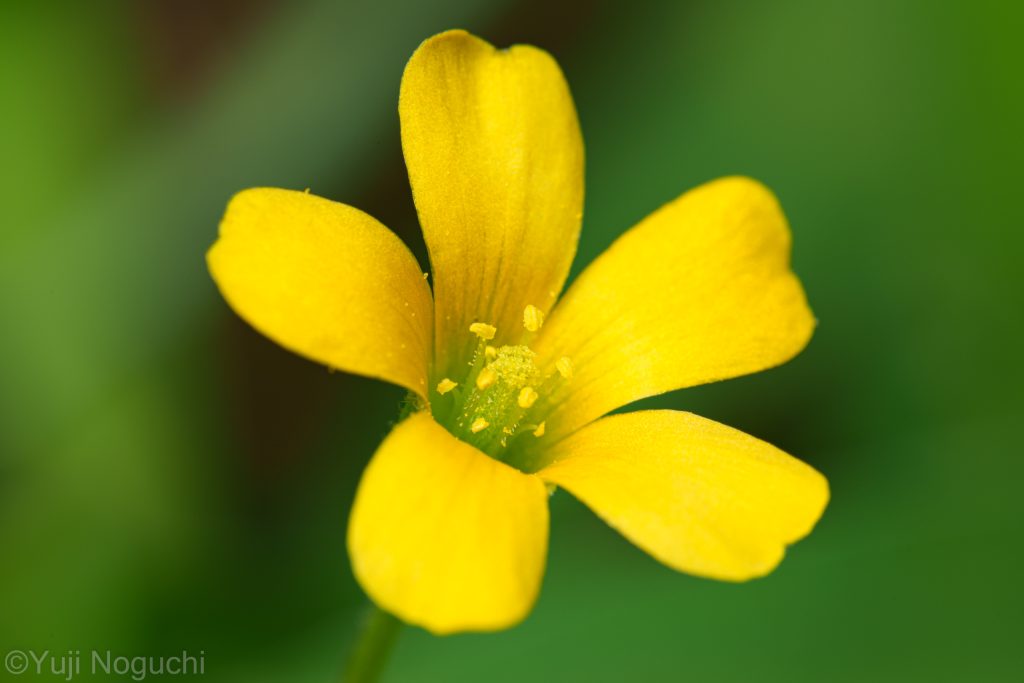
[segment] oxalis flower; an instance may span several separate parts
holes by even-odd
[[[564,487],[640,548],[674,569],[700,576],[736,582],[767,574],[780,562],[786,546],[809,533],[828,501],[828,484],[817,471],[764,442],[691,413],[657,410],[603,416],[643,397],[762,370],[787,361],[806,345],[816,324],[789,264],[790,232],[776,200],[764,186],[745,178],[723,178],[687,192],[638,223],[584,270],[555,306],[577,246],[583,206],[583,145],[572,98],[557,63],[543,50],[521,45],[501,51],[461,30],[427,39],[409,60],[401,84],[399,104],[403,150],[432,268],[433,292],[415,258],[394,233],[360,210],[303,192],[275,189],[246,189],[231,200],[207,262],[220,290],[239,315],[282,346],[329,367],[390,381],[411,391],[414,409],[383,441],[363,475],[350,518],[347,542],[356,579],[380,607],[435,633],[508,628],[525,617],[537,597],[547,553],[549,492]]]

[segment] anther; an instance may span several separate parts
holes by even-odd
[[[497,379],[497,374],[490,367],[486,367],[481,370],[476,379],[476,385],[479,390],[484,390],[494,384]]]
[[[533,305],[528,305],[524,308],[523,315],[523,324],[526,330],[533,332],[538,331],[542,326],[544,319],[544,315],[542,311]]]
[[[545,431],[546,423],[542,421],[533,432],[533,435],[538,438],[544,435]]]
[[[475,434],[487,428],[489,424],[483,417],[479,417],[475,419],[470,428],[470,431]]]
[[[539,396],[537,392],[532,387],[526,386],[528,387],[523,387],[518,396],[518,404],[521,408],[528,409],[535,403]]]
[[[438,384],[436,388],[439,394],[443,395],[446,394],[458,386],[457,383],[447,378],[443,378]]]
[[[560,375],[565,379],[570,379],[573,375],[573,363],[569,357],[563,356],[556,361],[556,367]]]
[[[470,325],[469,330],[481,339],[487,341],[492,340],[496,334],[496,328],[493,326],[486,323],[476,322]]]
[[[489,345],[485,346],[485,358],[489,361],[494,360],[497,356],[498,351],[496,347]]]

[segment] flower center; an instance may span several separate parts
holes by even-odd
[[[434,417],[455,436],[497,459],[504,460],[513,442],[521,438],[538,439],[545,435],[543,415],[550,408],[542,398],[551,394],[556,384],[572,376],[572,362],[566,357],[559,359],[552,368],[537,367],[535,352],[526,344],[495,346],[490,344],[497,334],[497,329],[488,323],[476,322],[468,330],[479,339],[466,377],[456,379],[445,377],[437,384],[431,402]],[[523,324],[528,333],[536,333],[543,324],[543,313],[531,304],[524,309]]]

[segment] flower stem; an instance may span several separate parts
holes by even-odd
[[[384,668],[403,623],[391,614],[372,605],[363,618],[361,627],[349,655],[342,677],[342,683],[372,683],[377,681]]]

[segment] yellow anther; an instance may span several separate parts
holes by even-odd
[[[523,315],[523,324],[526,330],[533,332],[538,331],[542,326],[544,319],[544,315],[542,311],[533,305],[528,305],[524,308]]]
[[[443,378],[438,384],[436,388],[439,394],[443,395],[449,392],[458,386],[457,383],[447,378]]]
[[[497,375],[494,370],[489,367],[486,367],[481,370],[476,379],[476,385],[479,390],[483,390],[494,384],[497,378]]]
[[[539,395],[532,387],[526,386],[520,392],[518,398],[518,404],[521,408],[528,409],[535,403],[539,396]]]
[[[561,376],[566,379],[570,379],[573,375],[573,363],[569,357],[563,356],[556,363],[556,368]]]
[[[484,418],[480,417],[475,419],[470,428],[471,432],[475,434],[487,428],[489,424]]]
[[[495,359],[498,355],[498,351],[496,347],[489,345],[485,346],[485,356],[486,360],[490,361]]]
[[[469,328],[470,332],[474,334],[483,340],[488,341],[494,338],[497,330],[494,326],[480,322],[472,323]]]
[[[507,435],[511,435],[515,432],[514,431],[513,429],[507,426],[502,428],[502,432]]]
[[[546,422],[541,422],[533,432],[534,437],[540,437],[544,435],[545,431]]]

